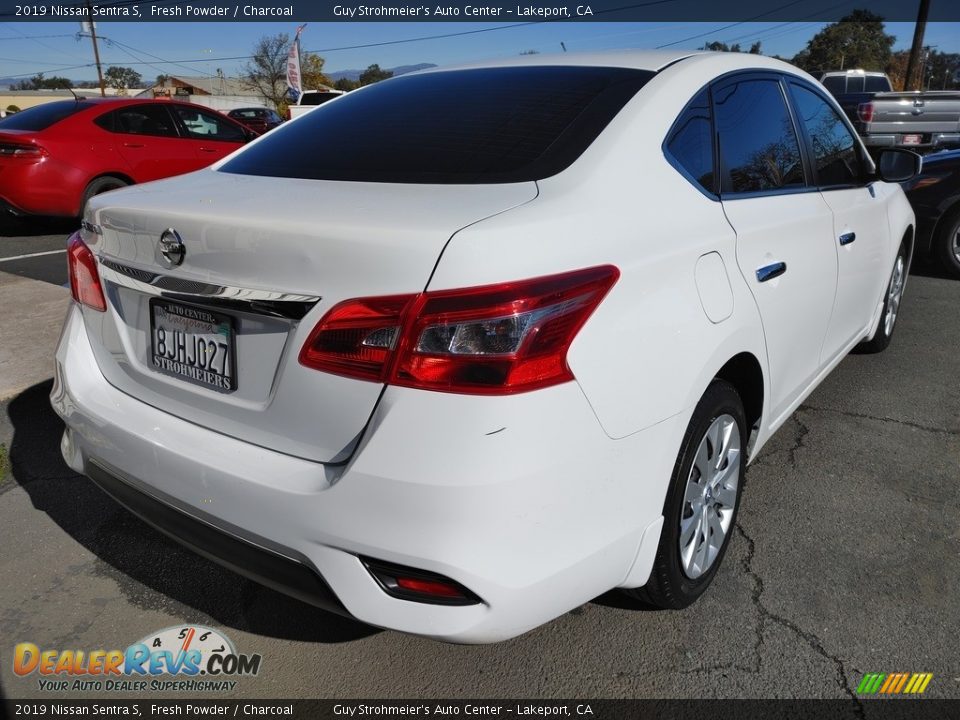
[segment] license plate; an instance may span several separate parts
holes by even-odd
[[[229,316],[202,308],[162,299],[152,299],[150,304],[151,326],[151,364],[156,370],[222,393],[234,392],[238,387],[235,371],[235,338],[233,319]]]
[[[922,136],[918,134],[911,134],[907,135],[904,135],[902,141],[904,145],[920,145],[922,141]]]

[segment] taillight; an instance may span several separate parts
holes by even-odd
[[[0,158],[9,158],[38,159],[44,156],[47,152],[41,147],[33,144],[11,143],[0,143]]]
[[[443,605],[469,605],[482,603],[481,599],[464,586],[449,578],[435,573],[368,558],[361,558],[368,571],[387,594],[402,600]]]
[[[333,307],[316,326],[301,351],[298,361],[307,367],[356,378],[383,382],[388,363],[399,336],[404,310],[415,300],[416,294],[347,300]]]
[[[329,372],[408,387],[469,394],[505,394],[528,391],[574,379],[565,357],[575,336],[620,275],[614,266],[602,266],[552,276],[467,289],[345,301],[331,309],[315,328],[299,356],[302,364]]]
[[[865,103],[860,103],[857,110],[859,119],[864,123],[868,123],[872,121],[874,113],[874,104],[870,101]]]
[[[73,298],[82,304],[101,312],[106,311],[106,303],[99,277],[96,264],[96,260],[93,254],[77,233],[68,240],[67,255],[68,259],[68,270]]]

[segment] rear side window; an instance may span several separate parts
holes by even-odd
[[[228,142],[243,142],[246,138],[242,129],[222,115],[182,105],[174,105],[173,109],[186,128],[189,137],[197,139],[203,139]]]
[[[91,104],[80,101],[69,100],[46,103],[24,110],[0,120],[0,130],[10,130],[41,131],[66,118],[78,112],[91,108]]]
[[[795,108],[810,140],[814,155],[818,184],[823,186],[856,184],[860,181],[862,173],[857,145],[853,135],[836,111],[825,101],[813,92],[796,84],[791,84]]]
[[[348,94],[271,133],[220,168],[221,172],[307,179],[408,183],[490,183],[530,181],[556,174],[571,164],[593,141],[634,94],[653,76],[652,72],[620,68],[551,66],[494,68],[440,72],[396,78]]]
[[[158,105],[138,105],[123,107],[98,117],[94,123],[111,132],[124,134],[158,136],[165,137],[176,137],[177,133],[173,121],[166,108]]]
[[[304,106],[316,106],[321,105],[341,95],[343,93],[305,93],[300,100],[299,105]]]
[[[723,192],[734,193],[772,191],[804,185],[803,169],[797,137],[778,81],[774,79],[745,79],[724,85],[713,92],[714,109],[721,157],[721,188]]]
[[[830,76],[823,79],[823,84],[828,90],[830,92],[835,95],[844,94],[846,86],[846,78],[843,76]]]
[[[870,93],[887,92],[891,90],[890,83],[886,77],[878,76],[867,76],[865,82],[865,91]]]
[[[668,153],[688,178],[706,192],[712,194],[716,193],[714,178],[713,137],[709,96],[708,91],[704,90],[692,100],[676,121],[667,140],[666,146]]]

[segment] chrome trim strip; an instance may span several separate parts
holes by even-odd
[[[216,298],[243,301],[291,302],[300,303],[315,303],[320,300],[319,296],[306,295],[251,289],[207,283],[170,276],[143,270],[105,258],[100,258],[101,276],[113,283],[148,294],[158,296],[166,296],[170,294],[194,296],[198,298]]]
[[[756,276],[758,281],[762,283],[782,275],[786,272],[787,266],[785,262],[778,262],[762,267],[756,270]]]

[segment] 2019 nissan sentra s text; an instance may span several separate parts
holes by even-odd
[[[915,218],[898,185],[920,167],[916,154],[890,150],[875,168],[835,102],[805,74],[776,60],[747,55],[624,52],[516,60],[405,76],[350,93],[270,133],[212,169],[97,197],[69,245],[74,302],[60,341],[52,402],[66,424],[64,458],[130,509],[187,545],[267,584],[371,624],[451,641],[481,642],[513,637],[616,587],[659,607],[680,608],[696,600],[714,578],[732,535],[747,463],[834,366],[857,344],[877,352],[891,342],[910,258]]]

